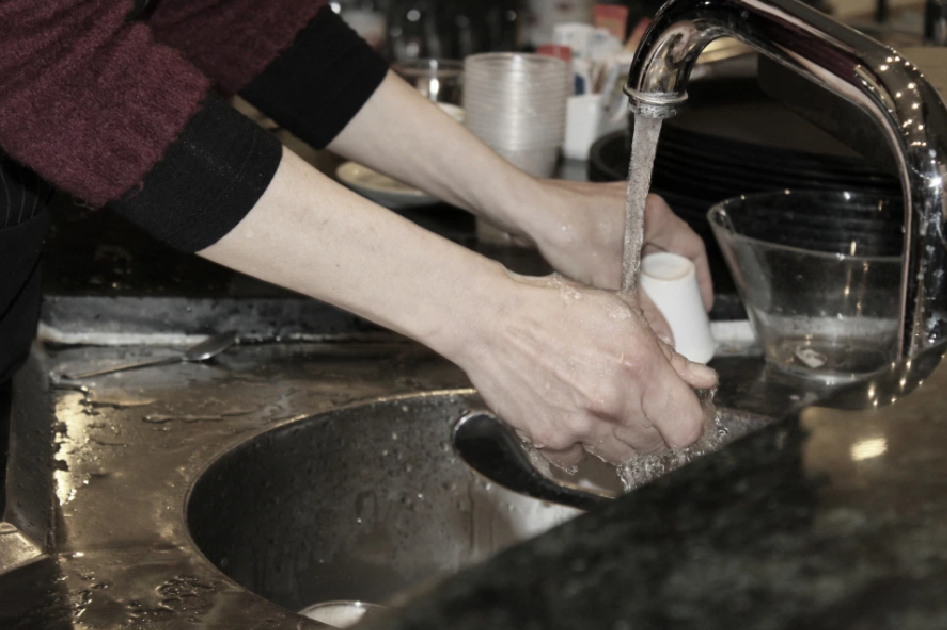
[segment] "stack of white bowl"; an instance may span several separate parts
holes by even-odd
[[[470,131],[514,165],[537,177],[549,177],[553,174],[565,133],[567,99],[572,93],[571,73],[568,64],[557,58],[532,54],[506,53],[489,53],[470,56],[466,60],[464,92],[465,96],[466,124]]]

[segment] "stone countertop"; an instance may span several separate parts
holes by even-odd
[[[829,404],[807,408],[675,473],[470,570],[367,626],[389,630],[450,628],[455,629],[598,628],[638,630],[680,628],[923,630],[947,627],[947,408],[944,395],[947,375],[943,345],[884,378],[845,390]]]

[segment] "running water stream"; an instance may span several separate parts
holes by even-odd
[[[622,293],[636,297],[641,263],[641,252],[644,241],[644,219],[646,200],[649,190],[662,119],[636,115],[632,140],[627,193],[626,220],[624,239]],[[705,429],[701,438],[692,446],[682,449],[669,449],[658,454],[640,455],[616,469],[626,491],[630,491],[663,475],[707,453],[718,449],[725,443],[728,429],[724,426],[713,402],[715,390],[697,392],[705,413]]]
[[[623,259],[622,293],[635,296],[637,292],[642,250],[644,239],[644,216],[647,196],[649,192],[654,162],[662,123],[662,119],[636,115],[632,140],[627,193]]]

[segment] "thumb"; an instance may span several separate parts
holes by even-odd
[[[665,345],[661,347],[667,359],[679,377],[694,389],[704,390],[708,390],[717,386],[718,382],[718,377],[715,370],[705,365],[692,362],[676,352],[672,347]]]
[[[639,289],[638,296],[638,301],[647,322],[652,330],[659,339],[667,345],[673,348],[674,344],[674,338],[670,327],[666,319],[655,304],[643,289]]]

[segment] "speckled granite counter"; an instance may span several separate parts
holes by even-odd
[[[886,378],[859,386],[836,399],[832,407],[814,407],[752,435],[722,451],[463,574],[370,626],[388,629],[451,629],[598,628],[639,630],[681,628],[923,630],[947,627],[947,397],[947,365],[941,365],[943,346]]]

